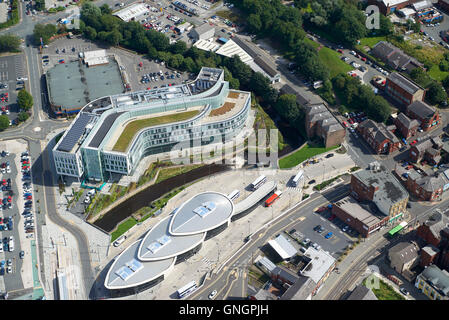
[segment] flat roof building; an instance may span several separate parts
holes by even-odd
[[[203,145],[222,141],[223,136],[229,141],[242,131],[247,125],[251,99],[249,92],[230,90],[228,81],[224,81],[223,69],[202,68],[196,79],[187,84],[102,97],[86,104],[53,149],[53,157],[58,174],[97,181],[104,181],[113,173],[124,175],[131,175],[143,157],[147,155],[179,151],[183,148],[189,148],[191,141],[196,140]]]
[[[79,61],[74,61],[56,65],[46,72],[47,89],[50,106],[55,114],[60,116],[67,115],[79,112],[81,108],[90,102],[105,96],[117,94],[124,92],[124,87],[119,67],[116,61],[112,57],[107,64],[98,65],[94,68],[90,68]]]
[[[363,206],[351,196],[348,196],[334,203],[332,207],[332,213],[336,215],[338,218],[361,234],[362,236],[367,237],[373,232],[377,230],[388,221],[388,217],[384,215],[376,215]]]

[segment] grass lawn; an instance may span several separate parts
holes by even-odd
[[[294,167],[299,164],[303,162],[303,161],[319,154],[321,154],[334,149],[338,148],[340,146],[335,146],[327,148],[321,147],[310,147],[307,143],[303,148],[279,160],[279,167],[282,169],[286,169]]]
[[[198,165],[184,166],[177,167],[171,168],[164,168],[160,169],[158,177],[155,183],[157,184],[158,183],[174,176],[176,176],[185,173],[202,166],[202,164],[196,164]]]
[[[311,44],[315,49],[319,47],[319,43],[318,43],[307,37],[304,37],[304,42]]]
[[[123,131],[113,148],[113,151],[124,152],[135,135],[138,131],[144,128],[175,122],[186,120],[191,118],[197,115],[200,111],[187,111],[189,112],[178,113],[170,115],[150,118],[133,121],[128,124]]]
[[[131,217],[119,225],[115,231],[111,234],[111,242],[113,242],[119,237],[132,227],[137,224],[137,221],[133,218]]]
[[[367,46],[371,48],[375,45],[380,41],[386,41],[386,37],[385,36],[381,36],[379,37],[369,37],[360,39],[360,46]]]
[[[449,72],[442,71],[440,70],[438,65],[433,65],[431,69],[428,72],[429,76],[433,79],[439,81],[441,81],[446,78],[449,74]]]
[[[372,289],[373,292],[379,300],[405,300],[405,299],[401,294],[397,292],[389,285],[383,281],[379,279],[379,288],[377,289]],[[366,278],[363,283],[366,287]]]
[[[340,59],[340,54],[337,52],[326,47],[322,47],[318,53],[319,58],[322,63],[329,69],[330,73],[330,77],[333,78],[337,75],[341,73],[345,73],[353,69],[351,66]]]

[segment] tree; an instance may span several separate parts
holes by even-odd
[[[9,118],[5,115],[0,115],[0,131],[2,131],[9,127]]]
[[[182,65],[184,58],[181,54],[173,54],[169,59],[169,66],[177,69]]]
[[[427,92],[425,96],[427,101],[431,104],[433,104],[431,105],[440,104],[447,101],[447,94],[446,92],[440,84],[434,81],[428,88]]]
[[[107,15],[108,13],[108,15],[112,13],[112,9],[110,8],[108,4],[102,4],[104,5],[100,6],[101,13],[104,15]]]
[[[91,40],[95,40],[97,37],[97,33],[95,29],[89,26],[87,26],[84,31],[84,35],[89,39]]]
[[[296,101],[296,95],[290,94],[282,94],[278,99],[274,106],[278,114],[292,125],[298,128],[299,126],[298,119],[300,119],[300,109]]]
[[[51,37],[56,34],[57,30],[57,27],[53,24],[45,24],[47,25],[41,24],[36,24],[33,31],[33,37],[34,41],[36,44],[40,44],[41,37],[44,44],[48,44]]]
[[[449,71],[449,61],[448,61],[444,59],[440,61],[439,65],[439,69],[442,71]]]
[[[116,46],[121,42],[123,38],[121,33],[116,29],[113,30],[107,33],[105,41],[114,46]]]
[[[20,38],[15,35],[7,34],[0,36],[0,52],[15,52],[19,51],[20,42]]]
[[[256,34],[260,32],[262,28],[262,23],[259,15],[253,14],[251,14],[247,19],[247,21],[248,27],[251,33],[256,33]]]
[[[33,100],[33,98],[30,93],[28,93],[25,89],[21,89],[18,94],[17,98],[17,102],[20,109],[27,111],[30,110],[34,103]]]
[[[185,54],[183,53],[187,50],[187,46],[185,42],[183,41],[178,41],[171,45],[170,49],[173,54]]]
[[[26,112],[21,112],[19,113],[17,118],[19,122],[23,122],[27,120],[29,118],[29,114]]]

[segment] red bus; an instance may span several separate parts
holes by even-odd
[[[265,201],[265,206],[268,207],[269,207],[281,196],[282,192],[282,191],[279,190],[277,191]]]

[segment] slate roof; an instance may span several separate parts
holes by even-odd
[[[406,263],[415,259],[418,257],[418,252],[419,248],[416,244],[409,242],[401,242],[393,246],[389,251],[389,255],[392,256],[396,256],[402,263]]]
[[[388,42],[384,41],[380,41],[373,47],[371,51],[374,56],[377,57],[385,62],[390,66],[396,69],[406,69],[409,63],[411,63],[417,66],[422,66],[422,64],[412,57],[406,54],[400,49]]]
[[[399,113],[397,117],[397,120],[405,127],[409,129],[416,127],[420,125],[419,121],[415,119],[411,119],[408,117],[403,113]]]
[[[368,288],[363,285],[358,285],[352,292],[348,298],[346,299],[349,300],[378,300],[377,298],[371,289]]]
[[[359,128],[364,128],[369,132],[374,140],[380,143],[386,140],[387,139],[393,142],[399,142],[399,139],[387,129],[386,125],[382,123],[377,123],[370,119],[368,119],[359,124]]]
[[[401,88],[407,92],[411,94],[415,94],[418,90],[424,90],[424,88],[423,88],[414,82],[400,74],[396,72],[392,72],[387,78],[390,82],[394,83]]]
[[[417,100],[419,101],[415,101],[408,106],[407,109],[407,113],[412,112],[421,118],[426,119],[426,118],[430,118],[435,114],[436,110],[436,109],[430,106],[424,102]]]

